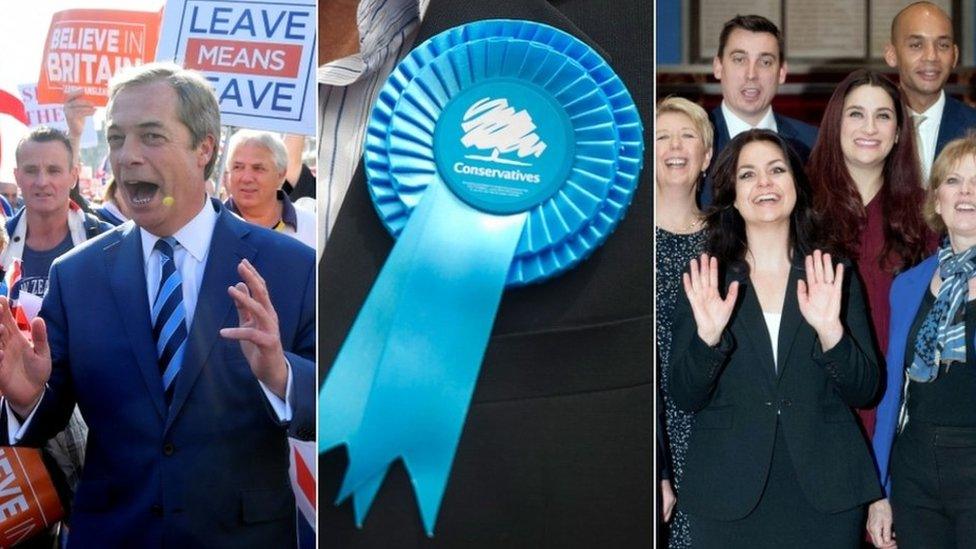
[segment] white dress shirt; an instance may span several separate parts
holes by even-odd
[[[909,108],[909,112],[915,124],[919,157],[923,180],[922,186],[928,188],[928,179],[936,154],[936,148],[939,130],[946,102],[945,92],[941,91],[937,101],[922,113],[916,113]],[[916,120],[919,116],[923,117],[920,123]]]
[[[174,261],[176,268],[180,273],[186,319],[187,332],[190,333],[208,256],[214,229],[217,219],[217,213],[208,197],[200,212],[173,235],[178,244],[174,250]],[[141,238],[147,287],[147,306],[151,309],[159,286],[162,270],[160,259],[163,254],[154,248],[155,244],[161,237],[152,234],[146,230],[138,228]],[[291,421],[292,412],[289,400],[292,389],[292,371],[289,363],[285,398],[283,399],[271,392],[265,384],[258,381],[269,403],[281,422]],[[25,433],[37,409],[37,403],[22,425],[5,401],[7,408],[8,441],[12,444],[17,443]]]
[[[317,73],[319,85],[319,145],[318,178],[325,183],[325,190],[318,193],[318,242],[317,253],[320,257],[338,215],[340,207],[362,154],[366,124],[379,92],[393,68],[410,50],[429,0],[361,0],[357,12],[357,23],[360,40],[358,53],[331,62],[320,67]]]
[[[181,277],[187,332],[191,330],[197,301],[217,217],[217,214],[208,199],[199,213],[173,235],[178,244],[174,249],[174,263]],[[161,262],[162,253],[154,249],[155,244],[161,237],[155,235],[139,227],[141,239],[147,287],[147,299],[151,310],[159,285],[162,271]]]
[[[764,318],[770,338],[774,363],[774,371],[778,373],[778,339],[782,317],[782,313],[774,313],[763,311]]]
[[[766,112],[757,125],[753,126],[739,118],[723,101],[721,105],[721,110],[725,120],[729,133],[730,139],[735,137],[741,133],[753,129],[767,129],[778,133],[778,129],[772,108],[768,107]]]

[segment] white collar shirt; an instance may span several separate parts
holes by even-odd
[[[206,198],[200,212],[185,225],[172,235],[178,244],[174,249],[174,262],[181,278],[187,329],[191,328],[215,225],[217,218],[217,214],[210,199]],[[160,237],[140,228],[140,232],[147,286],[147,290],[150,310],[154,301],[161,278],[161,252],[154,248]]]
[[[777,133],[778,129],[773,111],[771,107],[767,108],[766,113],[757,125],[753,126],[739,118],[723,101],[721,105],[721,110],[728,129],[730,139],[734,138],[741,133],[753,129],[767,129]]]
[[[935,159],[938,134],[946,103],[945,91],[941,91],[937,101],[922,113],[916,113],[909,108],[916,130],[917,144],[924,187],[928,187],[928,177]],[[917,116],[923,116],[921,122],[916,122]]]
[[[318,179],[324,183],[318,193],[318,255],[320,256],[337,218],[339,210],[361,157],[368,119],[379,92],[394,67],[410,50],[429,0],[361,0],[357,12],[357,23],[359,34],[359,52],[323,65],[317,71],[319,86],[319,142]]]

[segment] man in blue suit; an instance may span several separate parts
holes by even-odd
[[[925,186],[935,157],[949,141],[962,136],[971,128],[976,127],[976,110],[945,94],[944,87],[958,61],[959,51],[954,39],[952,21],[942,9],[929,2],[916,2],[906,7],[893,19],[889,44],[885,48],[884,57],[887,65],[898,69],[900,86],[914,120],[918,137],[917,141]]]
[[[77,547],[284,547],[295,543],[295,505],[288,478],[288,435],[310,440],[314,433],[314,251],[295,240],[242,221],[206,195],[205,183],[214,166],[220,127],[218,106],[211,87],[201,75],[165,63],[132,68],[112,83],[108,108],[108,140],[113,171],[133,220],[71,251],[53,264],[41,315],[31,323],[32,343],[17,330],[5,300],[0,302],[0,390],[5,396],[6,433],[13,443],[36,446],[62,428],[76,402],[89,426],[86,463],[75,499],[69,543]]]
[[[779,86],[785,82],[788,68],[784,56],[784,38],[777,26],[766,18],[758,15],[739,15],[725,23],[721,32],[718,52],[713,61],[713,75],[720,81],[723,98],[721,105],[713,110],[709,117],[714,127],[713,159],[717,157],[727,144],[738,134],[753,128],[760,128],[775,131],[785,138],[805,162],[816,140],[817,131],[815,127],[801,121],[774,113],[771,104]],[[711,181],[705,181],[700,199],[703,208],[711,203]]]

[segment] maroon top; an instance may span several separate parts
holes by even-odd
[[[866,223],[861,233],[858,254],[857,269],[865,288],[866,303],[874,331],[879,356],[882,360],[887,352],[889,337],[889,324],[890,310],[889,295],[894,276],[890,264],[882,268],[879,264],[878,258],[884,246],[884,219],[879,192],[866,206]],[[876,407],[857,410],[869,439],[873,436],[875,424]],[[934,250],[938,243],[937,236],[930,231],[926,231],[926,251]]]

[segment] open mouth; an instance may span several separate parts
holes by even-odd
[[[665,160],[665,165],[668,167],[683,167],[687,165],[687,159],[683,158],[670,158]]]
[[[141,181],[128,181],[124,184],[130,201],[134,206],[143,206],[149,204],[153,199],[159,189],[158,185],[153,183]]]
[[[759,98],[760,94],[760,90],[755,88],[746,88],[741,91],[741,93],[746,99],[751,100],[755,100]]]
[[[976,206],[972,203],[967,202],[965,203],[960,203],[955,206],[955,210],[962,212],[976,212]]]
[[[855,139],[854,141],[857,146],[862,147],[876,147],[880,146],[880,140],[870,139],[865,139]]]
[[[772,193],[766,193],[759,196],[755,198],[753,202],[758,205],[773,204],[779,201],[780,198],[779,195]]]

